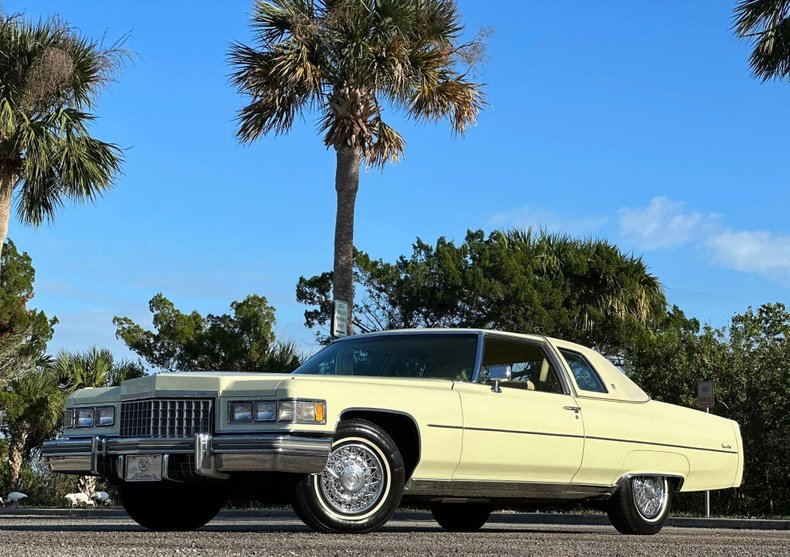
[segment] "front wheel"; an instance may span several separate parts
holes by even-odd
[[[403,492],[405,480],[405,472],[401,454],[396,444],[386,432],[371,422],[356,419],[341,422],[337,430],[334,443],[325,468],[321,474],[307,476],[297,484],[292,497],[292,505],[295,512],[308,526],[318,531],[336,533],[364,533],[374,531],[386,523],[399,505]]]
[[[474,532],[479,530],[487,521],[491,512],[491,507],[486,505],[467,503],[436,503],[431,505],[431,511],[435,519],[443,529],[453,532]]]
[[[624,534],[652,535],[658,533],[662,528],[669,513],[671,498],[670,484],[666,477],[658,476],[635,476],[626,480],[608,501],[607,512],[613,526],[619,531]]]
[[[119,487],[123,507],[132,519],[140,525],[152,531],[187,531],[197,529],[211,521],[219,513],[223,500],[212,490],[199,485],[158,483],[123,483]]]

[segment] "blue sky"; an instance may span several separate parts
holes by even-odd
[[[790,286],[790,226],[788,222],[787,145],[789,83],[758,83],[747,72],[748,45],[732,36],[730,2],[557,2],[460,0],[459,4],[470,33],[481,26],[494,26],[488,61],[477,77],[487,84],[489,106],[464,138],[452,138],[446,125],[420,126],[391,114],[389,118],[408,140],[406,158],[398,165],[362,174],[357,209],[356,246],[388,261],[409,250],[416,236],[433,243],[439,235],[462,241],[467,229],[537,225],[578,235],[604,237],[643,258],[665,286],[669,300],[703,321],[719,327],[750,305],[787,300]],[[150,325],[147,301],[160,290],[184,311],[227,313],[230,302],[251,293],[264,294],[277,309],[278,332],[311,353],[315,348],[313,335],[303,327],[303,307],[294,301],[296,280],[331,269],[334,214],[334,155],[324,148],[311,118],[285,137],[268,137],[246,148],[234,139],[234,114],[244,101],[228,84],[226,56],[231,40],[249,41],[250,0],[218,2],[97,2],[1,0],[5,12],[24,12],[32,18],[57,14],[86,34],[114,39],[130,32],[127,45],[137,56],[98,104],[94,135],[127,148],[124,172],[113,191],[95,205],[67,206],[53,225],[34,230],[13,221],[8,234],[33,257],[37,272],[35,306],[61,319],[49,349],[81,350],[95,344],[109,347],[119,356],[131,355],[114,335],[113,315],[124,315]]]

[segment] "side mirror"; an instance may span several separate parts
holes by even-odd
[[[500,381],[509,381],[512,377],[512,366],[508,364],[497,365],[489,366],[489,380],[493,381],[494,383],[490,389],[496,393],[501,393]]]

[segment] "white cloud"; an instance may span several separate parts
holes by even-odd
[[[704,214],[696,211],[686,212],[684,203],[671,200],[665,197],[657,197],[652,199],[647,207],[639,209],[629,208],[619,209],[621,232],[643,250],[652,250],[672,247],[692,242],[710,233],[719,217],[714,214]]]
[[[705,246],[709,251],[715,263],[722,267],[744,272],[755,273],[777,281],[790,287],[790,236],[779,235],[766,231],[736,231],[728,230],[712,234],[705,242]]]
[[[489,219],[492,225],[502,228],[531,228],[563,232],[573,235],[583,235],[598,231],[609,221],[609,217],[592,215],[580,216],[559,214],[539,207],[523,206],[495,214]]]
[[[682,245],[691,245],[700,249],[709,257],[712,263],[720,267],[759,275],[790,287],[790,236],[782,235],[767,231],[738,230],[727,227],[718,214],[686,210],[684,203],[671,200],[665,197],[655,197],[645,208],[624,208],[620,210],[620,233],[639,248],[646,251],[664,249]]]

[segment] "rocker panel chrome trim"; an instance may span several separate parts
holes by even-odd
[[[491,499],[512,501],[523,500],[580,500],[592,498],[608,498],[618,486],[557,484],[524,482],[463,481],[411,480],[406,486],[405,495],[432,498]]]

